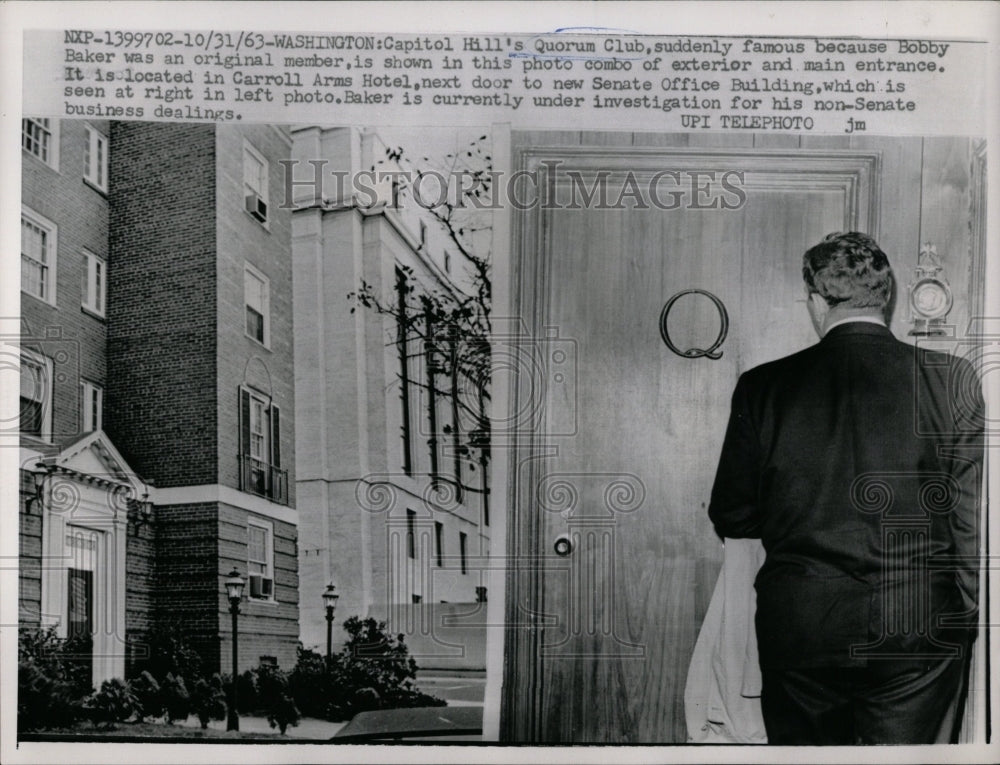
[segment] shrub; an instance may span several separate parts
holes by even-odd
[[[74,684],[53,678],[31,660],[18,662],[18,727],[20,731],[28,731],[49,728],[70,727],[84,715],[83,700]]]
[[[79,637],[62,639],[57,636],[53,626],[44,629],[24,628],[19,629],[18,655],[19,659],[33,664],[53,680],[68,683],[72,689],[81,699],[94,692],[91,681],[91,655],[90,642],[85,638]]]
[[[371,618],[361,619],[355,616],[346,620],[343,626],[349,637],[341,652],[342,656],[341,669],[347,685],[353,689],[370,687],[382,696],[389,690],[401,687],[405,681],[415,679],[417,668],[416,662],[409,654],[402,634],[394,636],[386,632],[386,624]]]
[[[164,713],[164,707],[161,689],[159,684],[149,671],[143,671],[139,676],[130,681],[131,690],[136,702],[136,717],[138,722],[142,722],[147,717],[158,717]]]
[[[85,645],[83,641],[59,639],[52,627],[44,629],[25,628],[19,629],[18,655],[18,726],[20,730],[34,730],[47,728],[71,726],[85,715],[83,700],[92,693],[89,650],[83,660]]]
[[[258,698],[257,679],[255,673],[251,670],[246,670],[237,676],[237,710],[239,714],[250,714],[258,711]],[[232,691],[232,675],[226,673],[221,675],[222,686],[227,704],[230,703]]]
[[[183,677],[168,673],[164,679],[161,688],[167,723],[171,724],[175,721],[185,720],[189,716],[191,703],[190,695],[185,684]]]
[[[300,713],[292,697],[288,675],[276,666],[264,664],[252,670],[248,670],[240,676],[238,706],[242,710],[261,712],[266,716],[271,726],[280,728],[281,733],[285,733],[288,725],[297,726],[300,718]],[[247,688],[247,699],[242,695]]]
[[[123,722],[134,714],[137,706],[136,700],[130,688],[123,680],[115,678],[103,682],[99,691],[93,694],[86,700],[85,705],[89,715],[95,726],[102,725],[109,728],[118,722]]]
[[[149,655],[142,667],[162,683],[168,674],[183,678],[186,684],[191,685],[196,680],[203,677],[203,665],[200,655],[189,644],[182,630],[175,626],[150,631],[147,635]]]
[[[278,727],[281,734],[285,734],[288,725],[297,726],[300,719],[300,713],[287,690],[280,694],[273,702],[268,705],[267,719],[272,728]]]
[[[206,729],[210,720],[220,720],[225,719],[227,712],[226,699],[220,676],[216,673],[210,680],[200,679],[196,680],[191,690],[191,706],[198,718],[202,729]]]
[[[351,699],[351,703],[353,714],[366,711],[376,710],[382,708],[382,697],[373,687],[359,688],[355,691]]]
[[[304,648],[300,645],[297,650],[297,662],[289,677],[289,688],[295,702],[303,715],[319,718],[326,717],[328,707],[334,695],[330,682],[332,674],[327,671],[325,658],[316,651]]]
[[[447,702],[419,691],[414,683],[418,666],[410,655],[402,635],[393,636],[387,632],[385,623],[369,618],[350,617],[343,626],[349,637],[342,650],[331,658],[330,664],[316,652],[299,647],[296,668],[290,675],[290,688],[294,699],[305,714],[333,720],[348,719],[358,712],[379,709],[422,706],[443,706]]]

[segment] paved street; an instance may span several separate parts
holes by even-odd
[[[449,706],[466,706],[483,704],[485,686],[485,674],[448,673],[450,675],[432,674],[429,669],[427,675],[418,673],[416,684],[420,690],[446,700]]]

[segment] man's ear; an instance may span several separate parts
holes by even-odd
[[[811,292],[808,296],[807,301],[807,308],[814,328],[817,334],[822,337],[824,333],[824,324],[829,311],[829,306],[826,300],[819,294],[815,292]]]
[[[824,316],[829,310],[829,304],[823,296],[817,292],[811,292],[808,297],[808,300],[813,311],[817,312],[820,316]]]

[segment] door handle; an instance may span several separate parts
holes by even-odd
[[[554,541],[554,550],[557,555],[561,557],[567,557],[573,552],[573,544],[569,534],[562,534]]]
[[[659,321],[660,334],[663,341],[672,352],[684,358],[691,358],[706,357],[713,360],[718,360],[722,355],[720,348],[725,340],[729,329],[729,320],[728,313],[722,300],[712,293],[703,289],[691,288],[679,292],[672,296],[663,307]],[[685,350],[679,349],[673,342],[669,333],[668,320],[671,309],[676,301],[681,297],[690,294],[702,295],[710,299],[715,306],[719,314],[721,324],[718,336],[708,349],[692,348]]]

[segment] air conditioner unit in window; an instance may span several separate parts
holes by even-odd
[[[273,594],[273,579],[264,576],[260,574],[249,574],[250,594],[250,598],[270,599]]]
[[[257,194],[252,192],[245,195],[245,205],[247,212],[260,221],[264,223],[267,219],[267,203]]]

